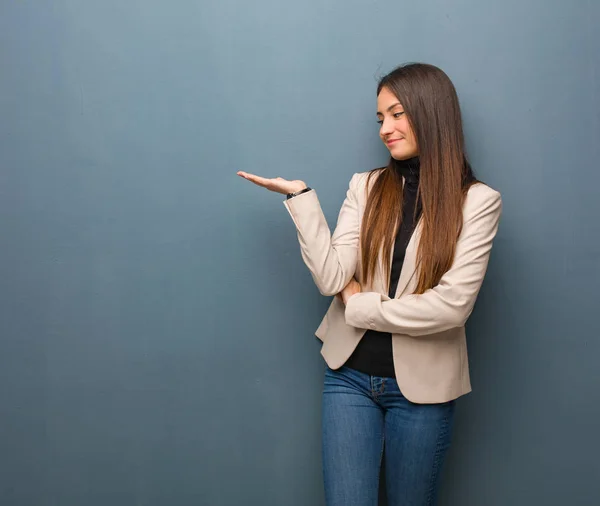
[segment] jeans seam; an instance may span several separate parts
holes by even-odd
[[[370,375],[370,393],[374,401],[378,403],[380,398],[385,392],[385,381],[381,381],[381,385],[376,389],[373,381],[374,377]]]
[[[385,446],[385,416],[384,419],[382,423],[382,429],[381,434],[382,432],[381,445],[379,463],[379,473],[377,482],[378,488],[379,489],[381,482],[381,469],[383,461],[384,450]]]
[[[448,432],[448,421],[449,419],[447,415],[444,419],[443,427],[440,431],[436,445],[436,450],[434,458],[433,468],[431,476],[427,500],[426,502],[427,506],[432,506],[432,502],[433,500],[436,487],[435,485],[438,477],[440,466],[440,455],[442,451],[442,442],[445,438]]]

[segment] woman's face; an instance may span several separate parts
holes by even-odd
[[[379,94],[377,100],[377,117],[381,126],[379,134],[382,140],[389,150],[393,158],[397,160],[405,160],[414,157],[418,155],[418,149],[416,139],[411,128],[407,117],[401,104],[393,93],[384,87]]]

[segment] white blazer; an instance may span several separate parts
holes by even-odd
[[[320,292],[328,297],[340,293],[354,275],[363,291],[350,297],[346,306],[335,296],[315,334],[323,343],[321,352],[327,364],[333,369],[340,368],[349,358],[368,328],[391,333],[396,377],[400,390],[406,398],[415,403],[437,403],[449,401],[469,392],[471,388],[464,326],[472,311],[486,271],[493,240],[497,231],[502,207],[501,194],[480,182],[469,188],[463,207],[463,227],[457,243],[455,257],[451,268],[443,276],[437,286],[419,295],[413,294],[417,281],[416,255],[422,223],[418,222],[407,248],[395,297],[391,300],[387,295],[389,272],[383,272],[381,260],[371,285],[363,284],[360,262],[361,225],[367,197],[366,181],[368,172],[353,175],[332,236],[319,202],[316,191],[312,190],[283,202],[296,226],[302,256]]]

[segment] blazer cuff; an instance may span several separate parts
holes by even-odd
[[[375,323],[369,315],[373,315],[378,304],[391,299],[387,296],[374,292],[362,292],[353,295],[348,299],[345,312],[345,320],[348,325],[358,328],[375,330]]]

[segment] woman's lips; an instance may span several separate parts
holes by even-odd
[[[390,146],[398,142],[403,139],[392,139],[387,141],[386,140],[386,144],[389,146]]]

